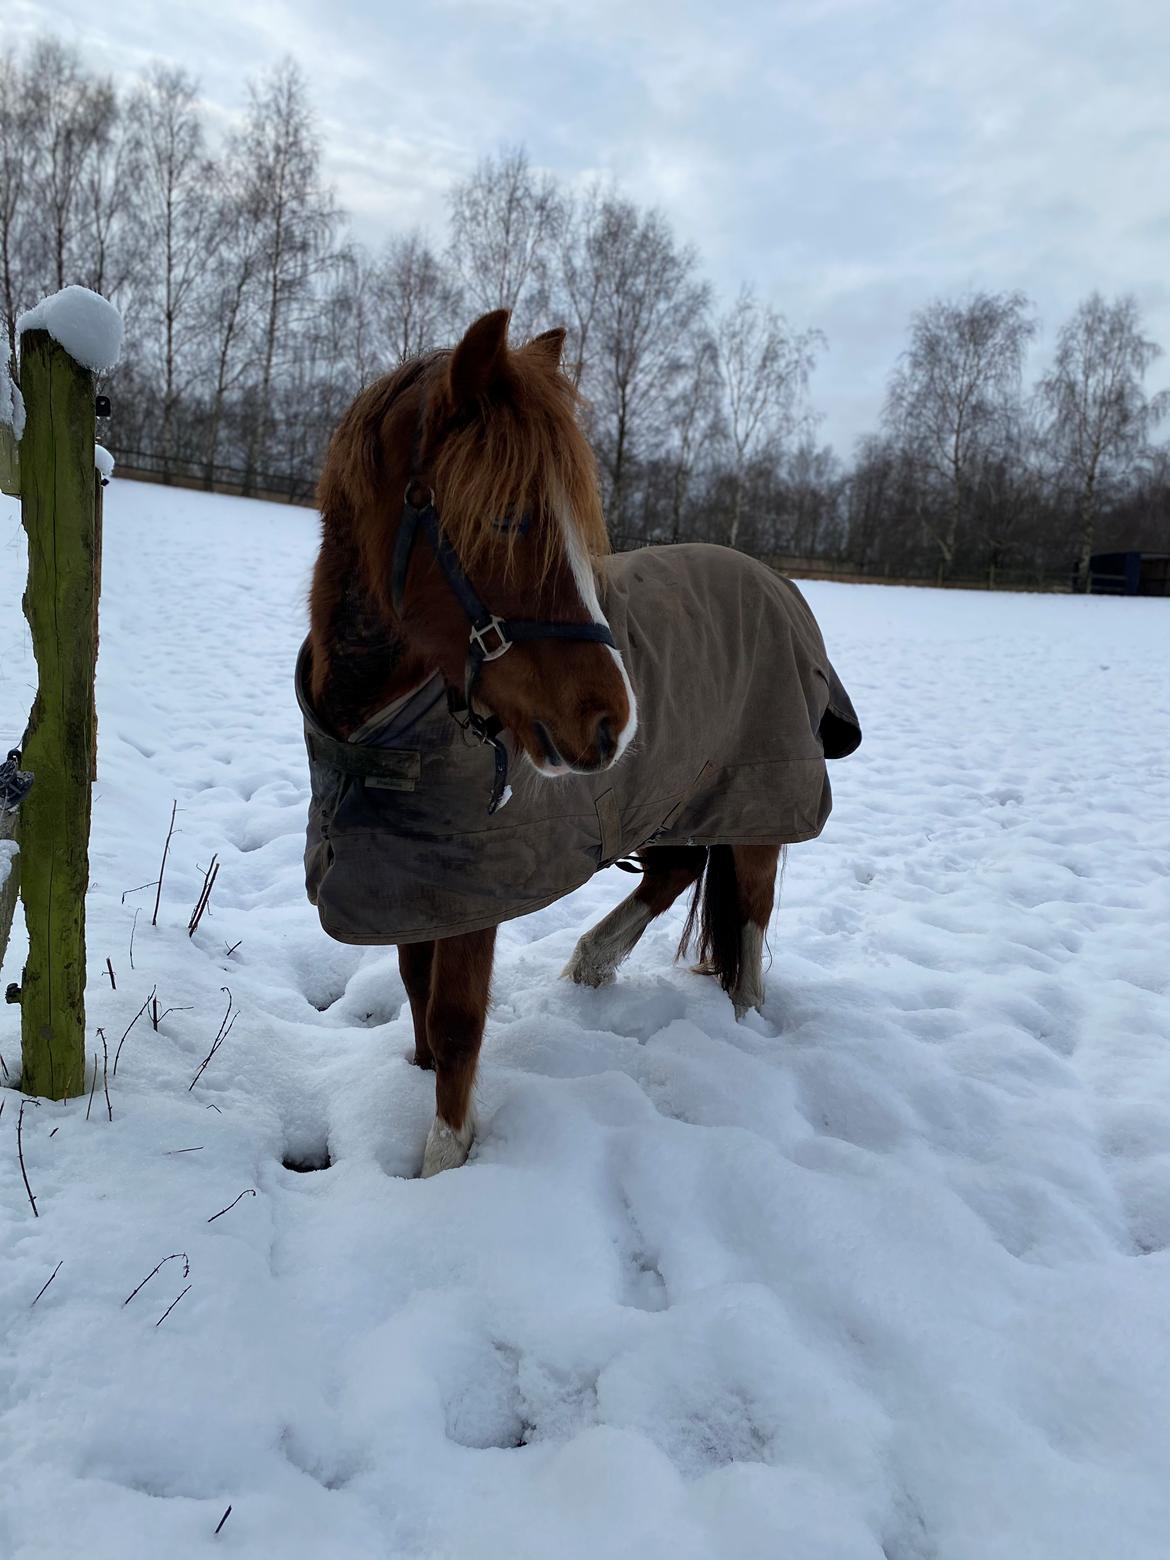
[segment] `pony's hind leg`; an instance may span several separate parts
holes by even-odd
[[[703,883],[697,892],[680,945],[680,956],[686,952],[698,921],[699,969],[717,977],[734,1004],[737,1020],[753,1009],[761,1010],[764,1002],[763,953],[766,928],[772,911],[780,846],[767,843],[740,845],[719,845],[711,847]]]
[[[616,970],[636,945],[649,923],[673,904],[675,900],[701,876],[707,855],[705,847],[680,847],[664,846],[649,848],[639,854],[644,870],[639,886],[600,922],[581,937],[562,975],[576,983],[597,987],[613,981]]]
[[[780,847],[769,844],[732,846],[736,879],[740,950],[738,976],[728,991],[735,1008],[736,1018],[741,1019],[750,1010],[762,1010],[764,1001],[763,956],[766,929],[773,909]]]
[[[421,1174],[424,1178],[466,1162],[474,1134],[472,1094],[488,1006],[496,928],[435,941],[425,1029],[436,1075],[436,1114],[427,1138]]]

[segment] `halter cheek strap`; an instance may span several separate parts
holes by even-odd
[[[551,639],[600,643],[617,650],[612,633],[605,623],[574,624],[541,620],[505,619],[490,612],[483,604],[441,528],[432,489],[414,477],[406,486],[402,516],[392,564],[392,598],[397,612],[401,613],[411,555],[420,532],[426,538],[447,582],[469,621],[469,639],[462,699],[452,688],[448,696],[452,715],[466,731],[494,749],[495,771],[488,810],[490,816],[506,801],[508,753],[499,736],[504,726],[497,716],[483,717],[474,710],[473,696],[482,666],[503,656],[517,642]]]

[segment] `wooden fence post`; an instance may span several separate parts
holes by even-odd
[[[29,544],[29,578],[24,603],[38,668],[39,686],[22,752],[22,764],[36,779],[21,809],[21,891],[30,938],[21,990],[23,1067],[22,1088],[28,1094],[63,1099],[83,1092],[85,1065],[85,898],[88,885],[97,618],[94,449],[95,435],[95,378],[42,329],[30,329],[22,335],[21,382],[27,417],[20,448],[22,518]]]

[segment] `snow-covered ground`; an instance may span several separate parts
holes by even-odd
[[[131,1028],[105,1098],[25,1107],[23,1133],[34,1220],[16,1162],[17,1091],[0,1090],[0,1554],[7,1560],[155,1560],[220,1553],[274,1560],[1164,1560],[1170,1549],[1170,1073],[1167,1044],[1170,604],[810,585],[807,592],[867,731],[861,752],[832,770],[837,808],[821,841],[792,849],[772,935],[767,1011],[738,1026],[722,993],[670,961],[682,910],[653,927],[611,990],[577,990],[556,978],[578,934],[631,887],[618,871],[502,934],[480,1086],[481,1136],[469,1166],[427,1182],[414,1179],[432,1109],[432,1080],[405,1062],[412,1043],[394,953],[330,944],[302,892],[306,772],[291,679],[316,531],[309,512],[114,482],[107,495],[89,952],[89,1020],[114,1049],[153,988],[166,1017]],[[16,504],[0,507],[0,744],[18,738],[32,693]],[[213,853],[222,864],[207,917],[190,940],[186,924]],[[150,920],[157,870],[173,798],[179,810],[156,929]],[[14,1068],[18,1012],[0,1005],[0,1049]],[[230,1000],[239,1018],[192,1089]]]

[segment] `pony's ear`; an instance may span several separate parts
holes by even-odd
[[[554,369],[559,367],[567,332],[564,327],[558,327],[539,334],[526,344],[523,351],[541,359]]]
[[[453,352],[449,368],[449,381],[451,397],[455,406],[466,406],[482,398],[501,376],[507,355],[507,329],[510,315],[508,310],[500,309],[486,314],[472,324]]]

